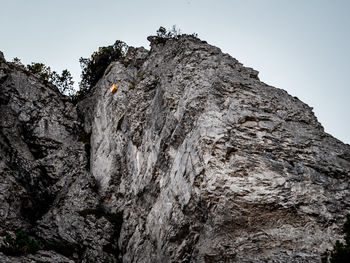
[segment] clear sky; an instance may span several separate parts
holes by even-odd
[[[66,68],[70,70],[77,83],[80,76],[80,66],[78,61],[80,57],[89,57],[98,47],[112,44],[117,40],[125,41],[128,45],[150,47],[146,37],[155,33],[161,25],[168,28],[175,24],[184,33],[198,33],[200,38],[230,54],[246,66],[252,67],[260,72],[259,76],[262,81],[273,86],[284,89],[314,108],[315,113],[327,132],[346,143],[350,143],[350,91],[349,87],[350,67],[350,0],[210,0],[149,0],[145,1],[129,0],[119,1],[111,0],[0,0],[0,50],[4,52],[6,59],[11,60],[15,57],[20,58],[25,65],[33,61],[42,62],[59,72]]]

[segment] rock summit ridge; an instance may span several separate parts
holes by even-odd
[[[1,262],[262,262],[320,262],[323,253],[342,237],[341,229],[350,207],[350,146],[326,134],[309,106],[284,91],[260,82],[257,71],[243,65],[229,55],[193,36],[182,36],[161,42],[149,37],[152,49],[130,48],[126,57],[109,65],[103,76],[82,101],[75,106],[55,89],[48,87],[32,74],[26,74],[0,57],[0,104],[1,108],[0,147],[0,173],[3,179],[0,183],[0,204]],[[9,247],[9,236],[23,231],[40,243],[40,249],[34,253],[14,252]],[[108,88],[117,83],[118,91],[112,95]]]

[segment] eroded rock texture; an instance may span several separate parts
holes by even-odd
[[[260,82],[256,71],[246,67],[219,49],[190,36],[183,36],[176,40],[171,39],[162,43],[151,37],[151,50],[130,48],[126,60],[111,63],[103,77],[83,101],[75,107],[53,87],[42,84],[35,78],[2,61],[0,78],[1,90],[1,198],[0,209],[1,231],[27,231],[38,238],[65,244],[55,250],[41,250],[35,254],[13,257],[0,253],[0,259],[6,262],[41,262],[43,257],[49,257],[52,262],[296,262],[321,262],[321,254],[332,247],[336,240],[342,238],[341,227],[350,208],[350,147],[325,133],[310,107],[283,91]],[[110,93],[109,86],[115,83],[120,87],[115,94]]]
[[[113,235],[114,225],[102,209],[96,181],[89,171],[89,158],[87,149],[89,145],[88,136],[82,130],[75,106],[62,96],[54,86],[44,85],[40,80],[14,65],[1,61],[0,70],[0,82],[1,86],[0,95],[1,110],[0,119],[0,172],[1,176],[0,187],[0,230],[3,245],[6,240],[5,236],[9,231],[13,234],[20,232],[29,233],[36,240],[42,239],[46,242],[53,243],[57,251],[43,252],[28,257],[8,258],[0,252],[0,262],[73,262],[72,260],[80,262],[107,262],[109,258],[115,259],[103,250],[104,245],[109,244],[107,240]]]

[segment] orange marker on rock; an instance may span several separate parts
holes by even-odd
[[[114,94],[118,89],[118,88],[116,84],[113,84],[110,88],[111,93]]]

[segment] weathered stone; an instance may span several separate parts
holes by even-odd
[[[54,242],[65,246],[57,251],[71,257],[75,256],[74,260],[85,262],[86,255],[96,262],[105,262],[109,258],[113,258],[108,262],[116,262],[114,255],[104,252],[103,249],[113,237],[114,227],[113,222],[108,221],[109,215],[103,211],[98,194],[98,186],[96,181],[89,171],[89,157],[86,152],[89,147],[88,137],[83,131],[74,105],[66,98],[59,93],[56,87],[44,85],[40,80],[12,64],[2,63],[0,69],[2,75],[0,95],[1,100],[0,131],[1,144],[0,153],[0,173],[3,178],[0,183],[0,232],[5,233],[9,231],[30,233],[47,242]],[[62,255],[62,259],[53,252],[43,252],[48,260],[44,260],[40,253],[33,256],[21,256],[16,262],[73,262]],[[12,257],[0,262],[15,262]]]
[[[320,262],[321,253],[331,248],[336,239],[341,239],[340,228],[343,222],[345,211],[349,209],[349,161],[341,157],[349,153],[350,148],[325,133],[315,117],[310,107],[285,92],[260,82],[255,71],[245,67],[227,54],[222,54],[220,50],[191,37],[187,37],[158,44],[151,38],[152,48],[147,58],[139,68],[116,62],[93,90],[95,106],[85,125],[91,132],[91,172],[101,183],[106,206],[124,212],[124,221],[119,242],[123,255],[123,262],[262,262],[272,259],[276,262]],[[115,95],[110,94],[107,88],[111,83],[117,83],[120,88]],[[83,113],[86,104],[84,100],[79,106]]]
[[[17,257],[11,256],[6,256],[2,253],[0,251],[0,261],[3,263],[36,263],[40,262],[51,263],[74,263],[74,261],[66,257],[56,253],[57,252],[49,251],[39,251],[34,255],[21,256]]]
[[[27,231],[46,241],[65,244],[64,250],[44,251],[16,258],[0,254],[2,262],[35,262],[46,256],[48,262],[169,262],[321,262],[321,254],[332,247],[336,240],[342,238],[341,228],[350,205],[349,177],[350,173],[350,146],[342,143],[324,132],[309,106],[283,91],[259,82],[257,71],[245,67],[232,57],[192,36],[183,36],[176,40],[157,41],[151,37],[151,51],[141,48],[130,48],[127,57],[122,62],[113,62],[106,70],[105,74],[84,100],[75,107],[52,86],[43,85],[35,76],[26,74],[9,63],[1,63],[0,72],[1,129],[0,170],[3,179],[0,184],[0,231]],[[120,88],[114,95],[108,89],[114,82]]]

